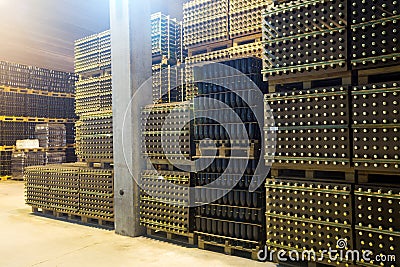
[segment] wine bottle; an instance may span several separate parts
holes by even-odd
[[[254,241],[259,241],[260,239],[259,227],[253,226],[253,237]]]
[[[203,218],[201,218],[201,231],[203,232],[207,232],[207,219]]]
[[[223,222],[218,220],[217,222],[216,220],[216,232],[215,234],[219,235],[223,235]]]
[[[241,237],[239,237],[245,240],[248,238],[247,233],[247,225],[245,224],[240,224],[240,227]]]
[[[217,221],[216,220],[212,220],[211,222],[212,226],[212,232],[209,232],[213,234],[218,234],[217,223]]]
[[[238,210],[238,216],[240,221],[244,221],[245,219],[246,209],[241,208],[241,209]]]
[[[235,237],[237,238],[241,238],[241,229],[240,225],[241,224],[235,223]]]
[[[230,236],[229,231],[229,223],[226,221],[224,221],[222,225],[222,233],[220,233],[221,235],[226,236]]]
[[[198,231],[202,231],[201,224],[201,218],[197,217],[196,220],[196,228]]]
[[[206,232],[208,233],[212,233],[212,220],[208,219],[207,220],[207,228]]]
[[[240,206],[245,207],[248,205],[246,199],[246,193],[248,192],[244,191],[239,191],[240,193]]]
[[[247,225],[247,227],[246,231],[248,240],[253,240],[254,236],[253,238],[253,226],[251,225]]]
[[[235,223],[231,222],[229,222],[229,229],[228,233],[229,231],[229,236],[233,238],[235,237]]]
[[[239,206],[240,204],[240,191],[235,190],[233,191],[234,197],[234,204],[235,206]]]

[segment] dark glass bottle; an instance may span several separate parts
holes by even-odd
[[[217,223],[217,221],[216,220],[212,220],[211,225],[212,223],[212,230],[211,228],[212,232],[209,233],[218,234]]]
[[[247,235],[247,230],[246,232],[247,228],[247,225],[245,224],[240,224],[241,228],[241,237],[239,237],[245,240],[248,238]]]
[[[222,236],[223,234],[223,236],[227,236],[231,235],[229,233],[229,223],[226,221],[224,221],[222,226],[223,228]]]
[[[240,225],[241,224],[235,223],[235,237],[237,238],[241,238],[241,229]]]
[[[234,195],[234,204],[235,206],[239,206],[240,204],[240,191],[235,190],[233,191]]]
[[[203,218],[201,218],[201,231],[203,232],[207,232],[207,219]]]
[[[229,222],[229,236],[231,237],[235,237],[235,223],[231,222]]]
[[[253,240],[253,226],[251,225],[247,225],[246,234],[247,232],[247,239],[249,240]]]

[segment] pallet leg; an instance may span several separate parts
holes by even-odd
[[[256,251],[252,251],[251,255],[251,259],[256,261],[260,260],[258,258],[258,252]]]
[[[311,179],[311,181],[314,177],[314,171],[310,170],[306,170],[305,172],[305,176],[307,179]]]
[[[345,180],[349,182],[355,182],[355,177],[354,173],[345,173]]]
[[[204,242],[201,237],[198,237],[198,247],[199,249],[203,249],[204,250],[205,249],[205,245]]]
[[[358,80],[358,84],[361,85],[365,85],[369,83],[368,80],[368,76],[362,76],[364,77],[359,77]]]
[[[188,242],[190,245],[194,245],[195,244],[195,240],[194,237],[188,237]]]
[[[153,235],[153,230],[148,228],[146,230],[146,234],[149,235]]]
[[[277,178],[279,177],[279,170],[275,169],[271,169],[271,176]]]
[[[368,183],[368,175],[366,174],[360,174],[359,172],[358,177],[358,183]]]
[[[173,234],[171,233],[166,233],[166,235],[167,239],[172,240],[173,238]]]
[[[312,85],[312,82],[310,81],[305,81],[307,82],[303,82],[303,89],[311,89]]]
[[[308,267],[317,267],[317,263],[315,262],[308,262],[307,266],[308,264]]]
[[[88,222],[88,218],[87,217],[83,217],[82,215],[81,219],[82,223],[83,223],[87,224]]]
[[[34,213],[38,213],[38,208],[32,207],[32,212]]]
[[[224,253],[228,255],[232,255],[232,249],[229,243],[229,241],[225,241]]]

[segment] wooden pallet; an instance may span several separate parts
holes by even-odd
[[[200,45],[191,47],[188,50],[188,55],[189,57],[205,53],[209,53],[211,52],[229,48],[232,47],[233,43],[232,40],[224,40],[222,41],[221,41],[205,44]]]
[[[317,73],[308,75],[298,75],[294,77],[272,77],[268,78],[269,86],[269,93],[279,92],[293,88],[306,89],[310,89],[323,87],[338,86],[347,86],[352,85],[355,78],[354,74],[350,71],[344,71],[328,74]]]
[[[273,164],[271,171],[271,177],[274,178],[297,179],[311,180],[313,181],[317,180],[324,181],[340,181],[352,183],[356,183],[356,174],[354,168],[350,167],[331,167],[325,166],[305,165],[291,166],[279,165]]]
[[[66,147],[51,147],[47,148],[38,148],[20,149],[14,149],[15,152],[63,152],[68,148]]]
[[[89,78],[100,77],[107,76],[111,75],[111,69],[97,69],[97,66],[96,69],[91,70],[87,71],[79,71],[83,73],[79,73],[79,80],[84,80]]]
[[[92,159],[88,160],[89,159],[85,160],[87,162],[87,166],[90,168],[99,169],[113,169],[114,164],[113,159]]]
[[[358,180],[358,184],[390,184],[395,184],[399,185],[400,183],[400,172],[395,173],[390,171],[378,170],[368,171],[370,170],[358,170],[357,172]]]
[[[22,94],[30,94],[39,95],[56,97],[65,98],[74,98],[75,96],[74,94],[70,93],[53,92],[37,90],[36,89],[20,88],[11,87],[5,86],[0,86],[0,90],[4,91],[5,92],[12,92]]]
[[[246,44],[251,43],[261,42],[262,40],[262,33],[252,33],[250,34],[238,37],[233,38],[233,47],[235,47]]]
[[[224,243],[215,242],[203,240],[205,239],[200,235],[198,237],[198,249],[209,250],[218,252],[222,252],[228,255],[239,256],[243,257],[244,256],[253,260],[258,260],[258,253],[262,247],[258,246],[257,246],[253,249],[248,249],[241,247],[240,247],[233,245],[232,240],[227,239],[226,238]]]
[[[0,179],[2,181],[7,181],[11,179],[13,177],[9,176],[1,176]]]
[[[174,231],[170,231],[163,229],[155,227],[146,226],[146,232],[147,236],[152,237],[160,238],[181,243],[186,243],[190,245],[195,245],[197,241],[195,237],[196,237],[194,233],[186,233]]]
[[[233,144],[228,146],[228,143],[223,143],[218,146],[210,146],[204,145],[200,143],[196,143],[196,157],[201,157],[214,156],[214,154],[216,158],[230,158],[235,157],[252,158],[256,158],[260,156],[261,150],[259,144],[253,143],[249,143],[249,146],[247,147],[242,146]],[[232,156],[233,151],[235,151],[236,156]]]
[[[81,223],[86,225],[97,226],[101,226],[99,227],[114,229],[114,220],[110,218],[102,218],[94,216],[86,215],[79,214],[78,212],[62,211],[59,210],[42,208],[32,206],[32,213],[42,216],[73,222]]]
[[[364,85],[372,83],[374,78],[383,81],[400,80],[400,65],[395,66],[378,68],[373,69],[361,70],[358,71],[358,84],[360,85]]]

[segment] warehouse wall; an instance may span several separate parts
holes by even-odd
[[[83,1],[79,0],[37,0],[33,1],[29,0],[0,0],[0,34],[1,38],[0,47],[0,59],[13,62],[66,71],[73,71],[74,67],[73,63],[74,55],[74,41],[83,37],[109,29],[109,0],[87,0]],[[183,0],[153,0],[152,12],[162,11],[167,12],[178,18],[182,16],[182,4]]]

